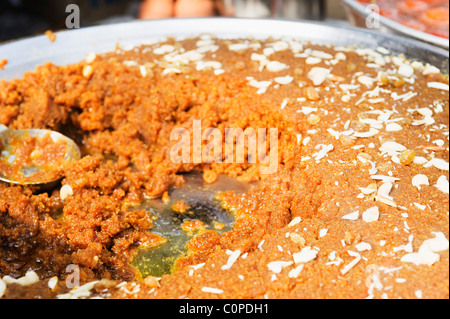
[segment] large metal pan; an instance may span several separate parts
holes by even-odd
[[[410,37],[416,39],[444,48],[449,49],[449,40],[427,33],[410,28],[385,17],[379,16],[380,27],[381,25],[380,31],[387,33],[392,33]],[[349,20],[353,25],[360,27],[366,27],[366,19],[371,12],[367,10],[367,7],[355,0],[341,0],[345,5],[347,12]]]
[[[250,37],[259,38],[266,38],[270,36],[277,38],[284,37],[310,41],[317,44],[356,45],[374,49],[381,46],[389,50],[394,54],[404,53],[408,58],[415,59],[435,65],[445,73],[449,71],[449,59],[448,51],[425,43],[407,38],[351,27],[339,27],[318,23],[309,22],[263,19],[217,18],[194,18],[190,19],[174,19],[143,21],[136,21],[125,23],[92,27],[58,32],[56,41],[51,42],[47,36],[39,36],[5,44],[0,46],[0,60],[7,59],[8,63],[0,74],[0,78],[9,79],[22,76],[24,72],[32,70],[37,66],[47,62],[51,62],[60,65],[78,62],[84,59],[88,53],[93,52],[99,53],[114,50],[118,42],[123,47],[138,45],[146,41],[162,39],[167,36],[184,37],[210,33],[222,38]]]

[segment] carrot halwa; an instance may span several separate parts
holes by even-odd
[[[390,54],[385,50],[323,46],[291,40],[222,40],[209,36],[182,40],[168,39],[164,42],[98,55],[90,54],[84,62],[63,66],[47,63],[18,79],[0,82],[0,122],[11,129],[44,128],[58,131],[74,139],[83,151],[82,159],[65,167],[61,185],[50,191],[43,192],[31,187],[0,184],[0,276],[5,284],[4,298],[33,297],[55,298],[78,296],[65,285],[70,264],[79,267],[81,280],[92,296],[112,298],[449,298],[448,144],[448,78],[433,66]],[[213,184],[219,176],[227,175],[252,186],[242,194],[226,188],[216,195],[223,208],[233,213],[235,221],[231,230],[208,229],[199,221],[185,222],[183,227],[196,235],[186,244],[186,253],[174,261],[174,271],[159,277],[144,275],[131,264],[142,247],[150,249],[168,244],[163,235],[152,231],[156,221],[153,215],[139,205],[145,200],[162,197],[167,203],[173,190],[184,186],[186,172],[203,171],[206,184]],[[170,159],[170,150],[176,142],[170,139],[172,130],[183,128],[191,133],[195,120],[200,120],[203,128],[218,128],[223,134],[226,128],[278,128],[278,165],[275,174],[260,174],[261,163],[196,162],[176,163]],[[182,212],[190,206],[180,202],[174,206]]]

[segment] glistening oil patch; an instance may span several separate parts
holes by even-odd
[[[175,261],[186,253],[188,241],[203,231],[213,230],[221,234],[232,229],[234,225],[234,215],[222,207],[220,202],[215,198],[218,192],[232,190],[238,193],[245,191],[249,186],[229,177],[220,176],[216,183],[210,185],[203,182],[201,174],[193,173],[185,176],[186,184],[179,188],[173,189],[169,194],[170,200],[165,202],[161,199],[146,200],[141,206],[154,216],[154,222],[153,232],[167,239],[166,243],[156,248],[142,249],[131,264],[140,271],[143,278],[150,275],[158,277],[173,272]]]

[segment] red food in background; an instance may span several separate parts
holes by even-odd
[[[430,4],[438,4],[447,3],[448,5],[449,1],[435,0],[421,0]]]
[[[383,16],[393,20],[396,20],[398,16],[398,10],[395,8],[380,8],[379,14]]]
[[[449,39],[449,0],[366,0],[357,0],[361,3],[366,5],[371,4],[376,4],[379,8],[380,15],[413,29],[429,33],[433,35]]]
[[[432,27],[437,27],[448,28],[449,26],[449,15],[448,8],[440,7],[436,7],[428,10],[421,15],[421,20],[426,24]]]
[[[430,30],[429,33],[436,36],[449,39],[449,35],[448,30],[445,32],[446,31],[434,30]]]
[[[422,1],[408,0],[403,0],[405,1],[400,1],[397,6],[397,7],[402,14],[409,15],[414,15],[424,11],[424,10],[428,10],[429,6],[426,2]]]
[[[403,21],[400,23],[408,27],[419,31],[426,32],[427,28],[424,24],[419,21],[415,20],[406,20],[408,21]]]

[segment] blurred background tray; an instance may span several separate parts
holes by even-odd
[[[48,62],[52,62],[59,65],[74,63],[84,59],[91,52],[98,53],[115,50],[117,43],[123,48],[133,47],[147,41],[163,39],[167,36],[184,37],[210,33],[222,38],[251,37],[264,39],[271,36],[278,38],[284,37],[309,41],[320,44],[349,45],[356,45],[374,49],[381,47],[388,49],[392,54],[403,54],[407,57],[430,63],[440,68],[443,72],[448,73],[449,66],[448,51],[416,40],[359,28],[331,25],[320,22],[266,19],[223,18],[216,17],[212,18],[169,19],[157,20],[140,20],[131,22],[90,27],[58,32],[56,40],[52,42],[44,35],[29,38],[0,45],[0,59],[7,59],[8,63],[0,74],[0,78],[8,79],[21,76],[25,72],[33,69],[38,65]]]
[[[409,37],[448,49],[449,47],[449,40],[444,38],[433,35],[425,32],[419,31],[401,24],[382,16],[378,16],[381,26],[379,30],[381,32],[397,34]],[[341,0],[345,6],[349,21],[354,25],[360,27],[366,27],[366,20],[370,12],[364,5],[355,0]]]

